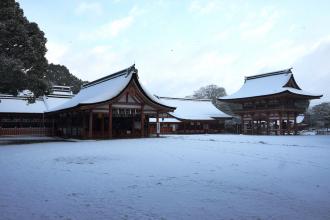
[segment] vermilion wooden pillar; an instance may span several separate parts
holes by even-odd
[[[93,113],[91,109],[89,112],[89,133],[88,137],[91,138],[93,137]]]
[[[141,108],[141,137],[144,137],[144,125],[145,119],[144,110],[144,106],[142,103]]]
[[[298,134],[297,127],[297,114],[295,111],[294,116],[294,135],[297,135]]]
[[[150,133],[150,132],[149,128],[150,129],[149,125],[150,127],[149,120],[149,116],[148,115],[146,116],[145,117],[146,120],[145,120],[147,124],[146,127],[146,137],[149,137]]]
[[[109,125],[108,130],[108,136],[110,140],[113,136],[112,133],[113,135],[112,130],[113,126],[112,123],[113,125],[112,120],[112,104],[109,104],[109,109],[108,113],[109,121],[108,127]]]

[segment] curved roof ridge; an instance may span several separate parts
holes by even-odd
[[[134,63],[133,65],[129,67],[116,72],[106,76],[93,81],[85,84],[82,87],[82,89],[89,88],[87,87],[93,86],[100,83],[116,78],[120,76],[122,76],[126,74],[127,76],[132,73],[136,73],[138,72],[136,68]]]
[[[161,99],[175,100],[190,101],[212,101],[211,99],[207,99],[191,98],[187,98],[171,97],[167,97],[155,96]]]
[[[48,97],[59,98],[71,98],[75,95],[69,95],[55,94],[50,94],[45,96],[48,98]]]
[[[290,68],[286,69],[277,71],[270,72],[256,75],[248,76],[245,77],[245,81],[248,80],[249,80],[265,77],[278,75],[283,74],[289,74],[291,73],[292,75],[292,68]]]

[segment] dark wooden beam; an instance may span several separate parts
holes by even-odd
[[[93,137],[93,112],[91,109],[89,112],[89,133],[88,137],[91,138]]]
[[[86,125],[87,123],[86,122],[85,111],[83,111],[81,112],[82,122],[82,130],[81,134],[82,138],[86,138]]]
[[[267,117],[267,135],[271,134],[270,133],[270,115],[268,112]]]
[[[104,131],[104,130],[105,123],[104,122],[105,118],[103,113],[101,113],[101,124],[100,122],[101,130],[101,134],[102,138],[106,137],[107,136]]]

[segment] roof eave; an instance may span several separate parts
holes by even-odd
[[[135,80],[136,84],[145,97],[150,101],[155,104],[163,107],[172,112],[177,108],[175,107],[167,106],[160,103],[156,102],[150,98],[146,92],[143,89],[139,82],[137,72],[134,72],[132,77],[123,90],[119,92],[116,96],[110,99],[98,102],[88,103],[79,103],[79,104],[68,108],[56,110],[54,111],[47,111],[47,113],[54,113],[67,111],[84,106],[97,105],[106,103],[116,99],[120,96],[121,96],[123,91],[125,91],[130,84],[132,80]]]
[[[160,106],[164,108],[166,108],[172,112],[177,109],[175,108],[177,107],[174,107],[166,105],[163,104],[155,101],[151,99],[147,93],[145,92],[138,79],[138,75],[137,73],[133,73],[135,74],[132,76],[132,80],[134,77],[137,86],[138,86],[140,90],[143,94],[144,96],[148,98],[148,100],[155,104]]]
[[[225,102],[241,101],[245,99],[252,99],[257,98],[268,97],[276,95],[281,95],[286,93],[294,95],[296,95],[308,98],[309,99],[318,99],[322,97],[324,95],[305,95],[292,92],[288,90],[287,90],[277,93],[270,94],[266,95],[254,96],[238,98],[227,99],[217,98],[217,100]]]
[[[234,117],[232,116],[226,116],[222,117],[211,117],[218,120],[219,119],[231,119]]]

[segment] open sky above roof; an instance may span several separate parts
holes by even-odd
[[[139,1],[127,0],[71,0],[42,1],[38,0],[18,0],[29,20],[37,22],[47,36],[47,57],[50,62],[67,66],[71,72],[84,80],[91,81],[135,63],[139,66],[141,82],[153,93],[165,96],[184,97],[191,94],[202,86],[213,84],[225,87],[228,94],[232,94],[241,87],[245,75],[264,72],[291,67],[295,69],[296,81],[309,91],[326,95],[320,101],[330,101],[330,91],[327,87],[330,83],[330,63],[327,59],[330,55],[330,29],[328,28],[330,1],[322,0],[316,2],[310,1],[255,1],[207,0],[157,1],[143,0]]]

